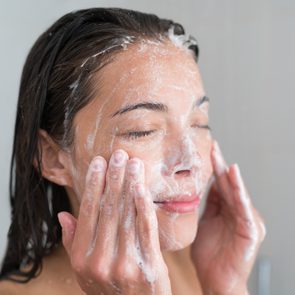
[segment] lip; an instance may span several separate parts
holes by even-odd
[[[169,212],[180,213],[191,213],[196,211],[200,204],[200,197],[196,195],[182,195],[178,196],[174,196],[173,198],[166,199],[165,201],[160,201],[154,202],[158,207],[165,210]]]

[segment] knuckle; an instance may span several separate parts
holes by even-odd
[[[124,171],[124,168],[125,166],[123,161],[122,165],[115,165],[111,163],[109,167],[108,173],[107,173],[109,181],[115,183],[121,180],[121,177]]]
[[[116,201],[114,197],[113,199],[114,194],[108,190],[103,196],[104,196],[101,201],[100,203],[100,207],[99,209],[102,214],[103,211],[103,214],[110,217],[111,219],[114,215],[114,213],[116,205]]]
[[[121,192],[122,189],[120,184],[119,181],[117,182],[109,182],[109,190],[110,194],[114,196],[118,196]]]
[[[88,185],[91,187],[96,187],[98,185],[100,178],[100,173],[96,171],[94,171],[90,176],[88,181]]]
[[[112,194],[116,194],[120,193],[121,187],[121,183],[123,179],[123,171],[115,170],[117,171],[109,171],[109,173],[107,177],[107,182],[109,189]]]
[[[93,198],[93,194],[96,193],[99,188],[100,188],[102,179],[97,173],[92,174],[90,177],[86,182],[84,193],[84,195],[85,197],[90,199]]]
[[[132,263],[127,263],[129,262],[123,264],[119,264],[115,269],[114,273],[114,277],[117,282],[121,282],[128,285],[129,284],[134,284],[139,282],[140,276],[140,271],[136,265]]]
[[[92,263],[90,266],[90,272],[93,278],[94,276],[95,280],[106,283],[107,282],[109,282],[111,278],[110,275],[110,271],[107,266],[101,263]]]
[[[94,205],[92,201],[88,198],[86,198],[86,200],[85,198],[81,204],[81,210],[87,214],[91,214],[91,213],[93,210]]]
[[[143,215],[147,215],[149,213],[146,211],[149,211],[149,209],[144,198],[140,197],[136,197],[136,205],[137,209],[141,211]]]
[[[104,213],[108,216],[113,217],[113,215],[115,204],[113,201],[108,202],[104,203],[103,210],[104,208]]]

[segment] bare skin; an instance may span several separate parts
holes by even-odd
[[[55,294],[83,294],[81,289],[87,294],[114,294],[117,289],[123,294],[182,294],[186,294],[227,295],[247,295],[247,281],[261,242],[265,234],[262,219],[253,206],[236,165],[227,166],[218,147],[214,142],[208,129],[204,127],[208,124],[208,102],[203,99],[205,95],[199,71],[192,56],[185,50],[177,47],[170,42],[162,45],[130,48],[104,69],[101,77],[103,86],[98,97],[80,111],[75,118],[75,148],[69,151],[61,150],[44,131],[40,131],[40,140],[43,150],[42,168],[44,177],[66,188],[73,207],[73,215],[64,212],[59,216],[63,231],[63,245],[65,249],[61,248],[44,260],[44,269],[41,276],[24,286],[2,282],[2,288],[9,286],[11,294],[18,294],[26,287],[26,294],[45,294],[44,287],[49,282],[54,282],[49,291],[56,290]],[[172,214],[154,203],[157,201],[168,200],[184,192],[189,196],[203,197],[213,172],[214,180],[210,191],[204,216],[198,223],[198,211]],[[166,111],[139,109],[113,116],[114,112],[125,106],[148,101],[166,106]],[[124,156],[124,161],[119,165],[112,160],[119,150]],[[142,255],[143,269],[135,258],[139,251]],[[137,163],[140,168],[136,171],[129,169]],[[64,278],[71,280],[70,284],[65,283]],[[141,132],[141,136],[135,136],[135,132]]]
[[[76,278],[65,250],[63,247],[59,247],[54,253],[44,259],[44,269],[38,278],[32,280],[26,284],[17,284],[6,281],[0,283],[0,294],[7,295],[16,295],[20,294],[37,295],[43,294],[46,295],[63,295],[67,294],[76,295],[84,295],[85,293],[81,291],[80,287],[76,280]],[[195,295],[202,294],[201,288],[197,279],[196,274],[189,255],[190,247],[173,253],[173,257],[165,254],[163,256],[169,269],[171,285],[172,287],[172,294],[180,295],[184,293],[190,295]]]

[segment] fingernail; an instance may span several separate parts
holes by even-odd
[[[134,174],[139,172],[140,164],[141,163],[137,160],[133,160],[132,162],[128,164],[128,171]]]
[[[115,165],[116,166],[123,166],[123,165],[125,158],[125,154],[120,150],[115,151],[112,155],[111,160],[111,164]]]
[[[91,163],[90,170],[92,171],[103,172],[105,169],[105,160],[101,157],[99,156],[94,159],[93,160]]]

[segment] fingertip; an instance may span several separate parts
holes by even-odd
[[[239,172],[239,165],[236,163],[232,164],[231,164],[229,168],[231,170],[235,172]]]
[[[139,176],[143,174],[144,172],[144,164],[142,160],[136,157],[132,157],[134,158],[129,159],[127,163],[127,171],[129,174]]]
[[[90,163],[87,174],[86,178],[86,182],[87,182],[91,179],[91,175],[98,172],[100,173],[105,172],[107,165],[107,163],[105,159],[101,156],[95,156]]]
[[[128,160],[129,159],[129,155],[125,150],[120,148],[120,149],[115,150],[113,153],[113,154],[117,153],[121,153],[123,155],[121,156]]]
[[[122,149],[116,149],[111,155],[110,159],[109,160],[111,168],[112,166],[117,168],[121,168],[125,166],[127,161],[128,161],[129,157],[129,155]]]
[[[241,187],[242,185],[243,187],[243,181],[240,170],[239,165],[237,163],[233,163],[235,164],[230,165],[229,169],[229,173],[231,181],[235,184]]]
[[[67,223],[65,219],[66,219],[65,214],[65,212],[59,212],[57,215],[59,222],[63,230],[64,229],[65,229],[67,225],[65,224]]]
[[[213,173],[218,176],[219,176],[227,172],[228,172],[228,168],[226,164],[220,149],[218,144],[217,141],[215,141],[213,150],[212,151],[212,155]]]
[[[59,212],[57,215],[59,222],[62,228],[62,238],[63,244],[67,252],[69,252],[69,250],[73,241],[74,235],[76,228],[76,220],[70,213],[63,211],[64,212]]]
[[[69,213],[64,211],[63,212],[59,212],[57,215],[58,219],[63,231],[67,233],[69,232],[73,232],[75,230],[76,226],[76,222],[75,218]]]

